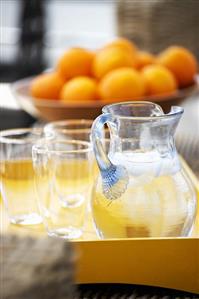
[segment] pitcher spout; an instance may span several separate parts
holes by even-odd
[[[172,116],[173,116],[173,122],[172,120],[171,125],[172,129],[171,132],[174,136],[177,127],[182,116],[184,112],[184,109],[182,107],[176,106],[172,106],[170,112],[167,114],[165,115]]]

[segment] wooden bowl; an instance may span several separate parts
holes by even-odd
[[[11,85],[12,90],[19,103],[23,110],[27,112],[31,115],[35,117],[43,119],[47,121],[52,121],[64,119],[94,119],[101,114],[102,107],[111,103],[108,101],[96,101],[80,102],[62,103],[61,101],[57,100],[36,99],[31,96],[29,91],[30,89],[31,82],[33,78],[28,78],[21,80],[17,81]],[[152,102],[157,103],[163,108],[164,112],[169,112],[171,107],[171,106],[178,105],[184,100],[189,97],[195,93],[199,93],[199,77],[197,76],[193,85],[187,88],[182,89],[171,95],[159,96],[146,96],[139,100],[151,101]]]

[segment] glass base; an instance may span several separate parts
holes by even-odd
[[[72,227],[68,227],[66,228],[60,228],[53,230],[48,231],[48,235],[51,237],[56,237],[70,240],[74,239],[78,239],[82,235],[82,231],[83,230]]]
[[[32,213],[30,214],[25,214],[17,215],[10,217],[10,223],[17,225],[32,225],[41,224],[42,222],[42,217],[36,213]]]

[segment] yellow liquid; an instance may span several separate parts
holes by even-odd
[[[57,227],[70,225],[73,226],[82,226],[85,218],[85,211],[87,203],[90,198],[90,194],[92,183],[92,176],[89,161],[83,160],[70,160],[59,163],[52,161],[44,167],[39,164],[35,172],[33,168],[32,160],[21,160],[5,161],[1,162],[0,167],[1,178],[4,200],[7,207],[9,216],[16,217],[19,215],[35,213],[39,213],[39,207],[48,229],[53,229]]]
[[[181,173],[180,172],[172,176],[162,176],[155,178],[140,177],[136,180],[130,177],[129,185],[125,193],[118,199],[110,201],[103,194],[101,182],[99,178],[96,186],[93,191],[92,206],[94,219],[99,235],[106,238],[148,237],[163,237],[187,235],[191,228],[194,220],[195,214],[194,195],[188,187]]]
[[[41,222],[41,218],[39,216],[39,212],[36,199],[36,194],[34,186],[34,172],[32,162],[31,160],[12,160],[10,161],[2,161],[0,165],[0,169],[2,189],[5,204],[8,210],[9,217],[13,223],[20,224],[35,224]],[[22,220],[26,215],[30,215],[31,219],[27,220]]]
[[[45,169],[37,170],[36,175],[36,182],[40,205],[40,209],[44,218],[44,222],[49,232],[57,231],[60,236],[64,235],[66,227],[82,230],[86,219],[86,209],[90,199],[92,183],[92,166],[89,161],[81,159],[59,161],[53,160],[49,162]]]

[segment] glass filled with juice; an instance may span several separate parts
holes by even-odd
[[[60,139],[65,140],[74,140],[85,141],[90,143],[90,137],[93,120],[85,119],[71,119],[67,120],[62,120],[51,122],[45,125],[44,127],[44,131],[46,136],[55,136]],[[90,163],[92,163],[92,176],[89,178],[91,179],[90,186],[90,192],[91,194],[93,184],[95,180],[99,173],[98,167],[95,159],[94,156],[93,152],[90,152],[90,157],[89,155]],[[110,138],[109,130],[107,128],[103,128],[101,132],[103,137],[102,136],[102,141],[106,152],[108,152],[109,148]],[[91,195],[87,197],[88,205],[88,209],[90,212],[90,199]]]
[[[33,161],[35,172],[35,176],[36,186],[40,211],[48,234],[50,236],[58,237],[66,239],[77,239],[82,235],[84,228],[86,217],[88,199],[90,199],[90,192],[92,181],[92,170],[91,147],[89,142],[74,140],[67,140],[58,136],[54,136],[53,138],[40,140],[33,148]]]
[[[22,129],[17,129],[1,131],[0,136],[0,147],[1,159],[0,164],[1,186],[1,191],[4,203],[8,213],[9,219],[12,224],[23,225],[32,225],[41,223],[42,219],[39,213],[36,197],[36,194],[34,184],[34,173],[32,161],[32,146],[41,136],[41,129],[34,129],[24,128]]]

